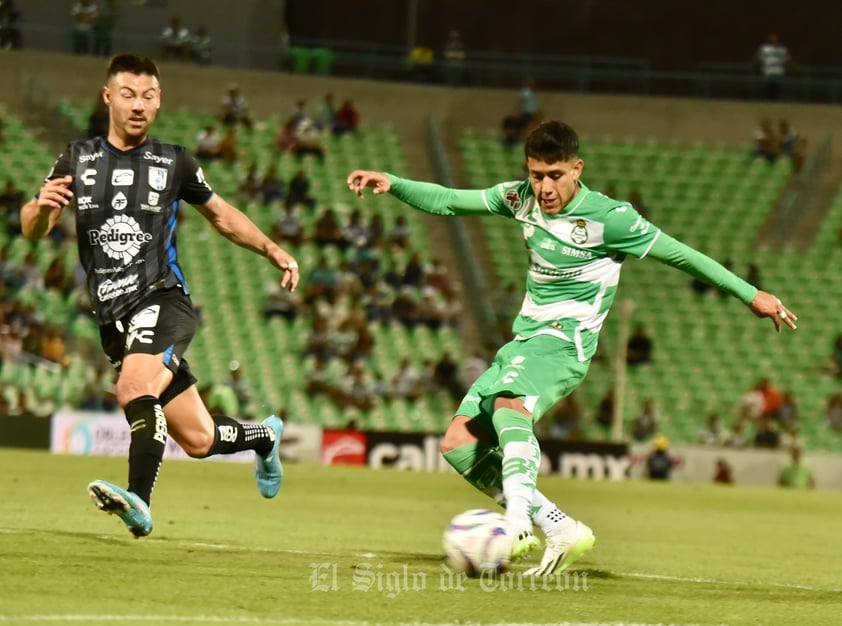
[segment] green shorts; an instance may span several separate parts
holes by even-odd
[[[470,387],[455,414],[490,421],[494,411],[494,400],[498,396],[523,398],[525,409],[531,411],[535,422],[549,409],[579,386],[589,369],[590,361],[579,361],[575,345],[551,335],[538,335],[524,341],[512,341],[502,346],[489,367]]]

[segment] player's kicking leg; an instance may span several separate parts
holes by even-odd
[[[443,456],[466,481],[505,508],[507,504],[503,489],[503,457],[498,447],[491,443],[491,438],[478,421],[465,416],[455,416],[440,445]],[[530,513],[532,522],[541,529],[545,536],[546,548],[539,567],[528,570],[529,574],[553,573],[563,571],[594,545],[593,534],[587,526],[571,519],[536,488],[533,492]],[[530,528],[516,538],[513,547],[513,559],[522,559],[540,545]]]

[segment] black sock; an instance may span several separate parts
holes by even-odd
[[[274,442],[274,432],[268,427],[261,423],[255,424],[243,424],[232,418],[221,415],[214,415],[215,428],[214,441],[207,455],[230,454],[246,450],[254,450],[257,454],[265,455],[271,450]]]
[[[131,430],[131,437],[129,455],[129,490],[135,493],[149,505],[151,501],[151,493],[157,479],[167,440],[167,424],[159,399],[153,396],[142,396],[131,401],[125,408],[125,414]]]

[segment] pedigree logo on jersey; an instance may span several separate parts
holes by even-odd
[[[139,252],[143,244],[152,240],[152,235],[143,232],[137,222],[132,217],[124,215],[118,215],[108,219],[99,230],[88,230],[89,241],[92,246],[98,245],[102,247],[106,255],[111,258],[126,264],[130,263]]]

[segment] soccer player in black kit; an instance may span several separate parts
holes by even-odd
[[[70,143],[54,165],[38,195],[21,209],[23,234],[33,242],[47,235],[64,209],[74,204],[79,253],[105,353],[117,370],[116,394],[131,429],[127,490],[100,479],[88,484],[89,495],[99,509],[119,516],[135,537],[147,536],[153,528],[149,504],[169,434],[192,458],[255,450],[255,476],[260,494],[269,499],[277,494],[284,476],[277,449],[283,434],[283,421],[273,414],[260,424],[243,424],[228,416],[211,416],[200,397],[184,354],[196,330],[196,321],[185,278],[178,263],[175,230],[180,199],[194,206],[216,231],[234,243],[264,256],[283,273],[282,286],[293,291],[300,280],[297,261],[265,235],[249,218],[212,191],[195,159],[183,147],[151,139],[148,133],[160,107],[161,93],[158,68],[152,59],[128,52],[111,58],[102,95],[110,115],[108,136]]]

